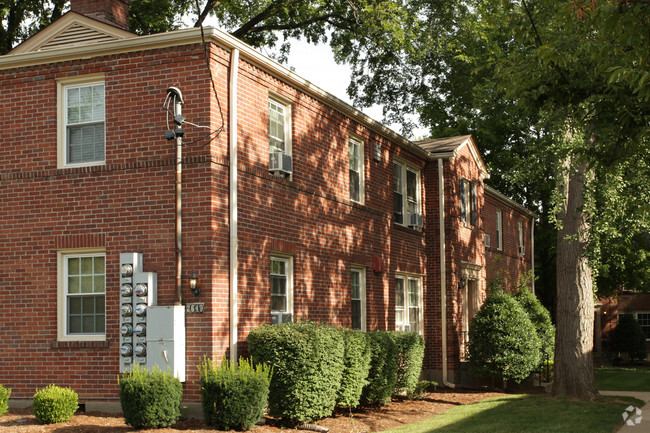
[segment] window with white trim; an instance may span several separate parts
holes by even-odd
[[[291,314],[293,309],[292,282],[293,276],[292,259],[288,257],[271,257],[270,281],[271,283],[271,313],[278,313]]]
[[[59,282],[59,290],[58,309],[59,313],[58,326],[58,334],[59,340],[105,340],[105,304],[106,284],[105,265],[106,257],[103,249],[80,249],[78,250],[63,250],[58,252]]]
[[[524,239],[524,230],[523,221],[519,220],[518,223],[518,252],[520,256],[524,256],[525,254]]]
[[[394,221],[399,224],[404,225],[412,225],[409,219],[413,215],[421,215],[420,182],[420,171],[403,163],[398,161],[393,161],[394,213]]]
[[[105,88],[103,77],[93,76],[70,79],[63,79],[58,82],[59,91],[59,167],[97,165],[104,164],[106,160],[105,127]]]
[[[422,334],[422,281],[420,277],[416,277],[403,275],[395,275],[395,314],[396,330],[401,331],[410,331]]]
[[[474,226],[477,226],[477,190],[476,186],[477,185],[464,178],[460,180],[459,188],[460,208],[460,216],[461,222]]]
[[[291,105],[278,99],[273,98],[269,98],[268,104],[269,114],[269,151],[272,153],[277,152],[291,155]]]
[[[364,204],[364,150],[363,141],[353,137],[349,137],[349,187],[350,199],[355,202]]]
[[[350,276],[351,276],[350,284],[351,290],[351,328],[357,330],[366,331],[366,305],[365,268],[352,268]]]
[[[496,210],[496,232],[497,250],[501,251],[503,248],[503,226],[502,211],[500,210]]]

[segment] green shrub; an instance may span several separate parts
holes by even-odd
[[[530,292],[528,288],[524,287],[516,294],[515,298],[525,311],[533,324],[540,341],[540,347],[541,363],[547,360],[552,360],[554,355],[555,329],[548,311],[534,294]]]
[[[371,352],[371,363],[366,386],[364,387],[360,401],[362,405],[366,406],[377,405],[382,405],[390,401],[392,395],[397,381],[397,348],[392,338],[387,332],[381,331],[374,331],[366,333]]]
[[[226,360],[222,361],[221,366],[217,366],[211,360],[205,359],[200,367],[200,378],[203,412],[206,424],[215,427],[219,430],[249,430],[264,414],[264,409],[268,400],[271,369],[263,364],[253,367],[249,360],[241,359],[236,369]]]
[[[3,387],[5,386],[0,385],[0,416],[8,412],[8,401],[11,394],[11,389],[7,388]]]
[[[395,344],[397,351],[397,378],[394,393],[399,394],[406,393],[407,395],[413,392],[418,383],[420,377],[424,355],[424,340],[422,336],[415,332],[409,332],[393,331],[389,333]]]
[[[345,344],[344,365],[344,369],[342,375],[341,386],[338,391],[337,402],[340,406],[354,407],[358,406],[363,388],[366,384],[369,370],[371,356],[369,342],[363,332],[347,329],[342,330]]]
[[[343,371],[344,345],[342,333],[334,327],[309,323],[283,323],[276,325],[263,325],[251,331],[248,337],[249,349],[255,364],[264,363],[271,366],[273,370],[269,392],[269,414],[274,417],[301,422],[309,422],[330,415],[334,409]]]
[[[168,427],[176,423],[181,414],[180,410],[182,398],[182,385],[178,379],[173,377],[171,373],[162,371],[157,367],[150,371],[136,365],[131,372],[125,372],[118,380],[120,388],[120,399],[122,410],[126,423],[137,429],[142,428],[149,428]]]
[[[416,400],[420,398],[426,392],[435,392],[438,385],[438,383],[434,381],[422,380],[417,383],[413,391],[407,395],[410,400]]]
[[[646,337],[642,328],[632,314],[619,314],[618,319],[618,323],[613,332],[614,345],[617,351],[628,353],[630,360],[637,359],[645,359],[647,355]]]
[[[33,398],[33,412],[36,419],[39,424],[49,424],[65,422],[71,419],[78,407],[78,396],[76,392],[69,388],[62,388],[52,384],[44,388],[36,391]]]
[[[540,343],[534,326],[521,306],[512,296],[504,293],[494,292],[485,302],[470,324],[469,335],[469,360],[470,368],[478,375],[499,377],[505,380],[513,380],[519,383],[540,365]]]

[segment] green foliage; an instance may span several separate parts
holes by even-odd
[[[414,391],[418,383],[421,372],[424,355],[424,340],[422,336],[415,332],[408,332],[392,331],[389,333],[395,344],[397,352],[397,377],[394,392],[394,394],[400,394],[405,392],[408,395]]]
[[[371,357],[370,370],[367,378],[368,382],[363,390],[360,402],[363,406],[382,405],[390,401],[394,391],[397,380],[398,357],[397,348],[389,333],[382,331],[373,331],[366,333],[371,352]]]
[[[646,337],[644,332],[641,326],[631,314],[619,314],[618,319],[618,323],[613,332],[614,345],[619,352],[625,352],[629,354],[630,360],[635,359],[645,359],[647,354]]]
[[[2,385],[0,385],[0,416],[8,412],[8,401],[11,394],[11,390],[10,388],[6,388]]]
[[[168,427],[176,423],[182,413],[180,411],[183,391],[181,382],[169,372],[164,372],[157,368],[147,370],[136,365],[131,372],[125,372],[118,380],[120,388],[120,399],[122,410],[126,423],[135,428],[151,428]]]
[[[534,326],[540,342],[540,350],[541,358],[540,362],[553,359],[555,339],[555,328],[552,322],[548,310],[544,307],[536,296],[530,292],[528,287],[522,287],[515,296],[515,298],[525,311]]]
[[[341,385],[337,395],[337,404],[342,406],[353,407],[358,406],[363,388],[366,384],[369,371],[371,358],[370,347],[367,338],[361,331],[351,330],[342,330],[345,344],[344,365],[344,369],[342,374]]]
[[[533,324],[524,310],[514,298],[507,294],[496,293],[487,298],[483,305],[470,324],[468,349],[470,368],[479,375],[498,377],[519,382],[529,376],[540,364],[540,342]]]
[[[413,391],[406,396],[411,400],[415,400],[420,399],[425,392],[435,392],[438,385],[438,383],[434,381],[422,380],[417,383]]]
[[[334,409],[344,367],[344,356],[345,346],[342,334],[338,329],[329,326],[310,323],[283,323],[276,325],[263,325],[251,331],[248,337],[249,349],[255,364],[263,363],[271,366],[273,370],[269,395],[269,414],[275,417],[302,422],[309,422],[330,415]]]
[[[268,398],[271,369],[264,364],[253,366],[249,360],[240,359],[238,367],[234,368],[226,359],[218,366],[210,360],[205,358],[199,369],[203,412],[206,424],[215,427],[220,430],[249,430],[259,419],[263,417]]]
[[[73,389],[59,387],[51,383],[45,388],[39,390],[34,394],[33,401],[33,412],[36,419],[39,424],[49,424],[65,422],[71,419],[78,407],[78,395]]]

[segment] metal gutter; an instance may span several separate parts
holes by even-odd
[[[239,50],[235,48],[231,52],[229,91],[229,329],[230,359],[231,365],[236,366],[238,357],[237,351],[238,333],[238,191],[238,174],[237,170],[238,160],[237,156],[238,146],[237,128],[238,124],[238,113],[237,109],[238,99],[237,91],[239,62]]]
[[[447,360],[447,320],[446,267],[445,229],[444,204],[444,186],[443,163],[443,158],[438,158],[438,179],[439,187],[438,191],[439,197],[439,234],[440,264],[441,303],[441,340],[442,362],[442,381],[444,385],[451,388],[455,388],[455,384],[448,381],[447,377],[448,373]]]

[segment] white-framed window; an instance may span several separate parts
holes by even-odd
[[[278,97],[270,96],[268,101],[269,119],[269,150],[271,154],[277,152],[291,155],[291,139],[292,135],[291,122],[291,104],[288,102]]]
[[[409,219],[411,215],[421,215],[420,171],[399,161],[393,161],[393,168],[394,208],[394,221],[399,224],[404,225],[411,225]]]
[[[519,219],[518,224],[518,252],[519,256],[524,256],[525,254],[524,239],[524,228],[523,221]]]
[[[503,248],[503,224],[502,211],[500,210],[496,210],[496,234],[497,250],[501,251]]]
[[[292,314],[293,310],[293,262],[291,257],[271,256],[271,263],[270,275],[271,287],[271,312],[275,313]]]
[[[68,167],[98,165],[106,164],[105,115],[105,88],[103,75],[94,74],[87,76],[61,79],[57,81],[58,91],[58,120],[59,124],[58,133],[58,167]]]
[[[477,226],[477,216],[478,212],[477,205],[477,191],[476,184],[471,182],[467,179],[460,179],[459,188],[460,210],[460,216],[461,222],[474,226]]]
[[[401,331],[410,331],[422,334],[422,281],[421,277],[402,275],[395,275],[395,314],[396,330]]]
[[[366,282],[365,276],[366,272],[365,268],[352,268],[350,276],[351,298],[351,328],[363,331],[366,331]]]
[[[106,257],[104,248],[90,248],[88,249],[79,249],[61,250],[57,252],[58,272],[58,341],[105,341],[105,319],[106,277],[105,268]]]
[[[364,174],[364,146],[363,141],[355,137],[349,137],[349,188],[350,200],[363,204],[364,202],[365,189]]]

